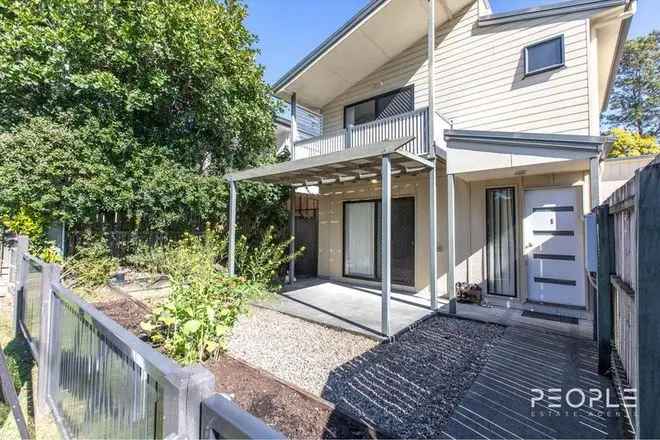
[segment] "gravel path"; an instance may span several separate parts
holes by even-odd
[[[250,316],[242,318],[235,330],[228,347],[230,354],[262,368],[283,379],[292,382],[362,418],[389,436],[400,438],[436,438],[442,436],[450,416],[485,364],[492,347],[505,330],[502,326],[440,316],[430,318],[392,343],[379,345],[371,339],[328,328],[284,315],[270,310],[256,309]]]
[[[372,339],[333,329],[288,316],[274,311],[253,307],[249,315],[241,317],[228,342],[228,352],[233,356],[265,370],[286,381],[293,383],[314,394],[321,395],[330,375],[343,364],[373,348],[378,343]]]

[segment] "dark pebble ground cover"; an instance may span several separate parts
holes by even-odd
[[[437,315],[428,319],[412,330],[402,335],[394,343],[382,344],[336,369],[331,374],[321,396],[332,402],[340,408],[362,418],[388,437],[399,438],[434,438],[445,437],[444,429],[452,413],[485,364],[489,353],[504,331],[502,326]]]

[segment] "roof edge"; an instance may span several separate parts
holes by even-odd
[[[619,64],[623,55],[625,45],[631,26],[633,17],[631,16],[624,19],[621,24],[618,37],[616,50],[613,59],[609,75],[604,98],[601,108],[601,113],[607,110],[609,104],[609,100],[616,76]],[[628,0],[626,7],[626,12],[635,7],[636,0]]]
[[[277,94],[299,74],[310,65],[321,55],[342,38],[356,27],[373,12],[382,5],[391,0],[371,0],[368,4],[361,9],[343,25],[306,56],[272,85],[273,93]]]
[[[625,5],[630,0],[571,0],[563,2],[493,14],[479,17],[479,26],[491,26],[557,15],[561,15],[597,9],[601,9]]]

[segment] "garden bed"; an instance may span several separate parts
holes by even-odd
[[[218,360],[207,362],[205,366],[216,376],[216,391],[229,394],[240,407],[260,418],[289,437],[298,438],[368,438],[376,435],[373,431],[342,411],[338,411],[330,404],[295,387],[289,385],[266,372],[223,354]],[[108,302],[94,304],[99,310],[138,336],[143,334],[139,324],[149,311],[149,305],[131,298],[123,298]]]

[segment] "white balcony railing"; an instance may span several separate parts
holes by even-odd
[[[419,155],[423,155],[429,152],[430,143],[428,139],[428,108],[423,108],[415,111],[368,123],[349,127],[336,134],[307,139],[295,143],[293,159],[299,159],[341,151],[348,148],[357,148],[386,140],[398,139],[408,136],[414,136],[413,140],[403,148],[407,151]],[[438,115],[434,115],[436,130],[436,145],[442,138],[442,130],[448,128],[448,124]]]

